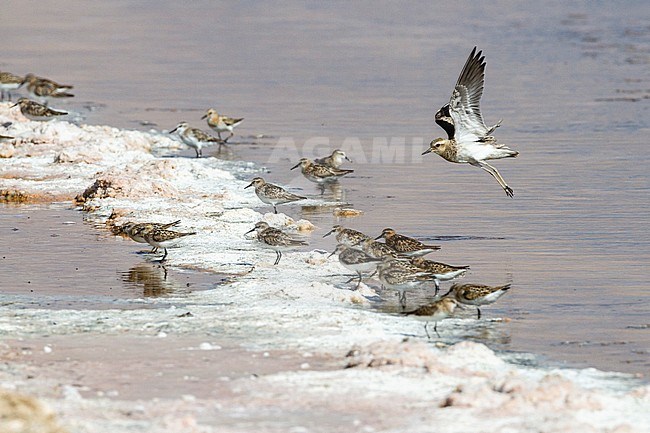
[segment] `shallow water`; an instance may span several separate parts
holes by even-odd
[[[212,289],[225,280],[225,276],[174,268],[158,264],[159,255],[148,254],[149,249],[147,245],[135,243],[128,239],[112,236],[105,227],[93,225],[91,221],[84,220],[82,212],[63,204],[46,207],[40,206],[12,206],[0,205],[0,231],[2,238],[0,285],[3,301],[20,300],[21,304],[42,308],[149,308],[153,306],[145,300],[152,297],[180,296],[191,291]],[[166,302],[157,302],[154,307],[164,307]]]
[[[333,194],[365,213],[361,217],[337,221],[328,210],[287,206],[285,213],[310,219],[320,227],[312,238],[312,246],[333,249],[332,238],[319,239],[336,221],[375,235],[387,226],[428,241],[440,240],[443,249],[430,257],[453,264],[470,264],[471,272],[462,281],[497,284],[513,281],[513,290],[498,303],[483,310],[485,317],[511,317],[506,336],[477,338],[498,349],[535,352],[575,365],[650,374],[650,307],[648,292],[650,255],[648,122],[650,109],[650,28],[647,1],[566,6],[562,2],[537,4],[459,2],[441,8],[426,2],[408,4],[374,3],[288,5],[272,10],[257,2],[218,5],[210,3],[138,2],[125,0],[116,2],[63,1],[51,5],[33,2],[13,2],[3,7],[0,25],[6,35],[0,69],[20,73],[33,72],[75,84],[76,97],[59,105],[80,111],[87,122],[139,129],[170,129],[183,119],[198,127],[203,110],[212,105],[231,115],[246,117],[226,156],[256,161],[269,169],[268,179],[318,196],[318,189],[290,169],[301,155],[312,156],[339,146],[349,151],[355,170]],[[419,156],[430,139],[443,133],[432,121],[435,112],[446,100],[470,49],[477,44],[486,53],[488,66],[482,109],[487,124],[505,119],[496,137],[522,153],[517,159],[494,162],[515,192],[515,199],[509,200],[487,174],[475,168],[450,164],[434,155]],[[253,144],[252,136],[267,135]]]

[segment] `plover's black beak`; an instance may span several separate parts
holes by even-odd
[[[254,185],[254,182],[251,182],[250,184],[243,188],[246,189]]]
[[[298,167],[301,166],[301,162],[299,162],[299,163],[292,167],[291,166],[291,170],[293,170]]]
[[[430,147],[421,154],[424,155],[425,155],[431,152],[432,152],[433,148]]]
[[[324,236],[323,234],[323,238],[327,237],[328,236],[334,232],[336,230],[334,229],[333,229],[327,233]]]

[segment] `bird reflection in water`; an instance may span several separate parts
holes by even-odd
[[[318,185],[318,188],[321,194],[325,198],[330,198],[335,201],[343,201],[343,189],[341,183],[338,181],[334,181]]]
[[[166,295],[183,288],[183,284],[168,277],[168,273],[166,267],[159,264],[141,263],[131,268],[126,272],[122,273],[121,278],[127,287],[137,289],[142,289],[142,295],[145,297],[157,297]]]

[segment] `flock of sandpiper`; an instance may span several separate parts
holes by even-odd
[[[369,277],[376,275],[383,287],[398,291],[401,307],[406,308],[406,292],[431,282],[435,286],[434,302],[405,313],[425,320],[425,331],[429,337],[427,325],[432,320],[437,335],[437,322],[453,314],[456,308],[465,305],[476,306],[480,318],[480,306],[493,303],[509,289],[511,285],[491,286],[475,284],[454,284],[444,296],[438,296],[441,281],[448,281],[463,275],[469,267],[449,265],[422,257],[441,248],[435,245],[428,245],[386,227],[376,239],[352,229],[336,225],[324,237],[335,233],[337,245],[331,256],[337,253],[340,264],[355,274],[347,283],[357,280],[356,287],[360,286],[365,274]],[[483,90],[485,63],[484,58],[474,47],[459,77],[449,102],[439,109],[434,119],[447,133],[448,139],[436,138],[424,153],[434,152],[450,162],[469,164],[481,168],[494,177],[509,197],[513,197],[513,192],[496,169],[485,160],[516,157],[518,153],[501,144],[491,135],[500,125],[501,121],[489,128],[484,124],[479,105]],[[21,96],[13,106],[18,106],[23,114],[33,120],[47,120],[69,113],[47,106],[50,98],[70,98],[72,86],[59,84],[51,80],[30,74],[23,77],[0,71],[0,87],[2,99],[11,98],[11,92],[25,86],[32,99]],[[203,117],[218,136],[213,136],[182,121],[169,133],[176,133],[184,143],[195,150],[197,158],[202,156],[202,147],[218,144],[220,149],[233,135],[233,130],[244,120],[221,115],[210,107]],[[119,227],[119,231],[137,242],[150,244],[154,253],[161,247],[164,251],[161,262],[167,257],[167,248],[180,239],[196,233],[171,230],[181,222],[175,221],[170,223],[141,223],[129,222]],[[348,158],[342,150],[337,149],[331,155],[314,160],[303,158],[291,169],[300,168],[305,178],[323,187],[354,171],[340,167]],[[247,234],[255,231],[260,244],[276,251],[275,265],[279,264],[283,251],[306,245],[305,241],[295,239],[280,229],[260,220]],[[278,205],[307,199],[256,176],[246,188],[253,187],[256,194],[263,203],[271,205],[276,214]],[[223,139],[221,134],[227,132],[231,135]],[[4,140],[14,138],[0,134]]]

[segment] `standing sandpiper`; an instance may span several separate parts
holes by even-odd
[[[205,115],[200,118],[202,119],[206,119],[209,127],[218,133],[218,136],[221,141],[221,132],[228,132],[231,134],[223,141],[226,142],[234,135],[233,129],[239,125],[245,118],[233,118],[222,115],[220,115],[215,109],[211,108],[207,110]]]
[[[38,99],[42,102],[47,102],[47,98],[67,98],[75,96],[67,91],[74,86],[68,85],[62,85],[46,78],[38,77],[33,74],[27,74],[24,78],[23,84],[26,84],[27,91],[33,98]]]
[[[358,279],[356,287],[358,289],[362,280],[362,273],[374,273],[378,264],[380,264],[382,260],[373,257],[360,250],[348,246],[343,244],[338,244],[336,248],[328,257],[330,257],[338,252],[339,254],[339,261],[345,268],[357,273]],[[352,281],[355,277],[347,281]]]
[[[322,237],[324,238],[328,236],[333,233],[336,233],[336,237],[337,243],[346,245],[350,247],[362,248],[358,245],[363,241],[368,240],[372,240],[370,237],[356,230],[344,227],[340,225],[334,225],[332,229]]]
[[[156,249],[159,248],[164,248],[164,254],[160,261],[163,262],[167,256],[167,248],[177,243],[180,238],[191,235],[195,235],[197,232],[177,232],[161,228],[157,228],[144,233],[144,240]]]
[[[293,239],[287,234],[278,228],[270,227],[268,223],[261,221],[256,223],[254,228],[245,233],[246,234],[256,231],[258,240],[262,245],[275,251],[276,253],[276,258],[274,265],[279,264],[283,251],[308,244],[304,241]]]
[[[320,185],[338,180],[341,177],[353,172],[355,170],[345,169],[338,169],[314,163],[314,162],[307,158],[302,158],[299,163],[292,167],[291,170],[300,167],[302,173],[307,179]]]
[[[491,286],[476,284],[454,284],[445,296],[452,294],[455,299],[462,304],[477,306],[478,320],[481,316],[480,306],[494,303],[511,288],[510,284],[499,286]]]
[[[22,97],[11,107],[19,106],[22,114],[31,120],[50,120],[55,117],[69,114],[66,112],[61,110],[57,110],[24,97]]]
[[[219,144],[219,151],[223,145],[223,141],[209,135],[197,128],[190,127],[187,122],[180,122],[176,127],[169,132],[170,134],[177,132],[178,135],[184,143],[195,150],[197,159],[202,156],[202,148],[208,145]]]
[[[382,232],[376,239],[384,238],[387,245],[395,250],[402,256],[411,257],[422,256],[440,249],[440,246],[432,245],[426,245],[415,239],[396,233],[392,228],[385,228]]]
[[[6,98],[11,102],[11,91],[20,88],[23,84],[24,78],[16,75],[9,72],[0,72],[0,99],[3,100]]]
[[[428,331],[427,326],[430,320],[434,322],[434,330],[440,339],[440,335],[437,330],[437,322],[446,318],[453,314],[459,302],[452,298],[442,298],[430,304],[422,306],[412,311],[404,313],[406,315],[411,315],[421,320],[425,320],[426,322],[424,327],[427,337],[431,338]]]
[[[339,149],[335,149],[332,154],[326,157],[316,159],[313,161],[317,164],[324,165],[332,168],[339,169],[345,160],[352,162],[347,156],[345,152]]]
[[[277,210],[276,205],[306,199],[306,197],[300,196],[289,192],[279,186],[266,182],[262,177],[255,177],[249,185],[244,188],[245,189],[254,186],[256,195],[264,203],[273,205],[274,213],[277,214]]]

